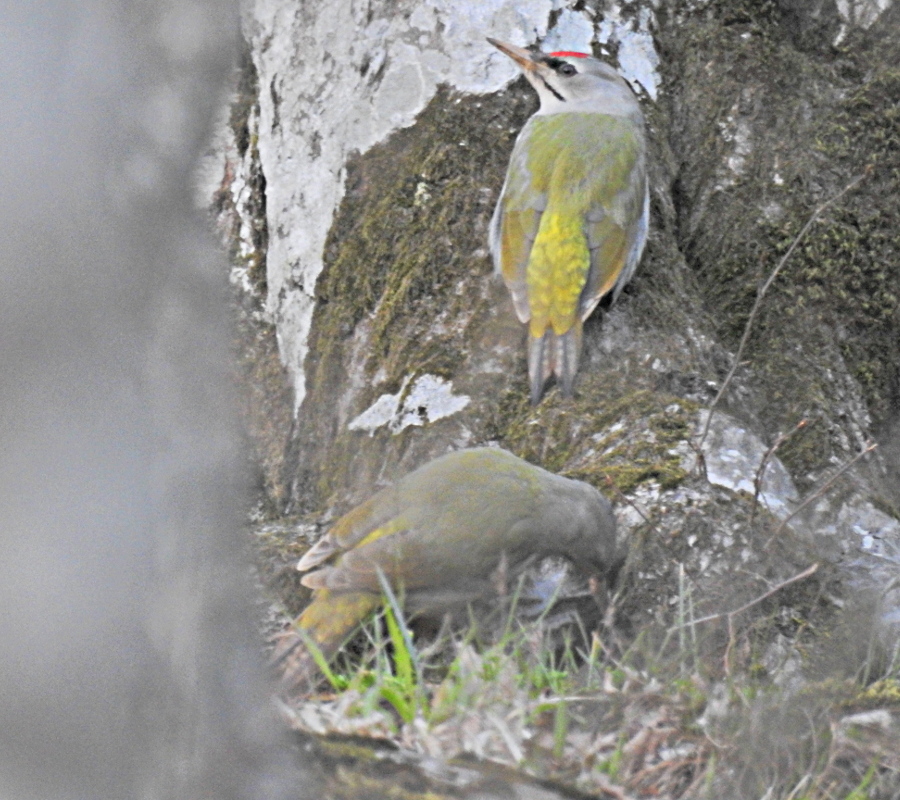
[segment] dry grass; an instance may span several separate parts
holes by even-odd
[[[388,625],[375,621],[367,627],[361,655],[339,661],[331,687],[321,693],[292,700],[286,712],[294,728],[317,733],[359,734],[390,740],[405,749],[445,760],[464,754],[513,766],[539,778],[552,778],[601,797],[799,800],[893,800],[900,796],[900,675],[896,658],[878,666],[883,679],[865,689],[857,680],[788,681],[783,685],[750,669],[722,672],[723,652],[712,653],[698,637],[671,635],[680,625],[644,633],[625,650],[612,634],[587,636],[575,627],[561,645],[558,633],[551,639],[542,620],[525,624],[510,616],[505,630],[490,643],[473,627],[464,636],[443,634],[419,652],[411,655],[396,623],[399,613],[388,604]],[[795,651],[782,660],[787,664],[799,656]]]

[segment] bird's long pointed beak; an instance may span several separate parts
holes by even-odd
[[[488,42],[512,59],[526,72],[532,72],[536,71],[538,67],[538,63],[534,58],[532,52],[526,49],[491,38],[487,37]]]

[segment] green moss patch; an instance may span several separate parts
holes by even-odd
[[[900,88],[900,40],[895,15],[826,57],[799,48],[784,33],[780,4],[719,2],[695,13],[697,24],[678,27],[682,40],[671,42],[671,73],[681,82],[672,85],[673,145],[684,160],[675,188],[681,246],[695,272],[708,307],[714,309],[719,334],[733,350],[742,334],[759,286],[770,275],[818,206],[832,199],[856,176],[867,174],[866,180],[823,213],[791,256],[764,301],[746,352],[742,381],[755,395],[760,420],[773,438],[806,417],[811,424],[778,453],[799,480],[853,454],[867,410],[876,428],[887,423],[900,403],[900,266],[896,232],[900,227],[900,113],[895,102]],[[847,373],[863,390],[858,399],[856,387],[840,380]]]
[[[653,481],[663,488],[672,488],[685,478],[682,450],[675,450],[690,438],[696,405],[679,398],[615,383],[598,374],[583,376],[576,399],[566,400],[554,393],[534,409],[513,392],[507,398],[507,413],[503,430],[497,432],[503,445],[521,457],[556,472],[591,483],[607,493],[628,492],[643,482]]]

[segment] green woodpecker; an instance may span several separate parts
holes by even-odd
[[[340,518],[323,538],[306,553],[297,566],[301,572],[320,567],[304,576],[302,584],[314,590],[312,601],[279,642],[275,657],[285,673],[284,684],[288,688],[310,681],[316,671],[296,629],[303,631],[329,659],[356,628],[382,603],[381,572],[404,602],[408,614],[434,616],[471,601],[497,595],[499,575],[512,578],[534,559],[555,555],[569,559],[579,569],[611,579],[621,563],[616,550],[615,521],[609,502],[592,486],[544,471],[498,448],[479,448],[455,452],[427,463]]]
[[[539,53],[490,39],[488,41],[516,62],[540,97],[540,109],[526,122],[515,143],[503,189],[491,222],[490,245],[496,266],[511,293],[518,319],[528,325],[528,368],[532,403],[540,401],[546,379],[555,374],[565,396],[570,396],[582,349],[582,324],[603,297],[611,292],[613,301],[635,272],[647,238],[649,202],[646,173],[646,149],[644,123],[639,104],[627,82],[610,66],[585,54],[569,52]]]

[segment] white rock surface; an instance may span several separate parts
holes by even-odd
[[[466,407],[471,399],[465,395],[454,395],[452,391],[452,383],[437,376],[426,374],[416,379],[408,393],[405,390],[409,382],[408,378],[396,394],[382,394],[371,406],[348,423],[349,430],[366,430],[371,436],[380,427],[387,426],[394,435],[411,426],[421,426],[452,415]]]
[[[851,28],[855,27],[868,28],[877,21],[881,14],[893,5],[894,0],[836,0],[837,10],[844,22],[834,44],[838,44],[844,39]]]
[[[877,509],[869,500],[854,493],[842,493],[826,494],[811,506],[808,512],[803,515],[806,527],[820,537],[827,537],[839,542],[852,558],[860,552],[900,565],[900,521]]]
[[[598,39],[601,43],[616,42],[619,47],[618,54],[619,68],[624,77],[637,89],[636,83],[644,89],[652,100],[656,100],[660,81],[658,72],[659,60],[650,30],[652,15],[650,8],[642,8],[637,19],[623,18],[619,6],[613,5],[598,26]]]
[[[769,449],[759,437],[742,426],[738,421],[723,413],[714,412],[703,449],[708,480],[712,483],[733,490],[754,494],[756,477]],[[799,497],[789,473],[776,456],[771,456],[763,472],[761,483],[760,499],[774,515],[783,518],[790,514]],[[700,430],[705,425],[708,412],[704,410],[700,415]]]

